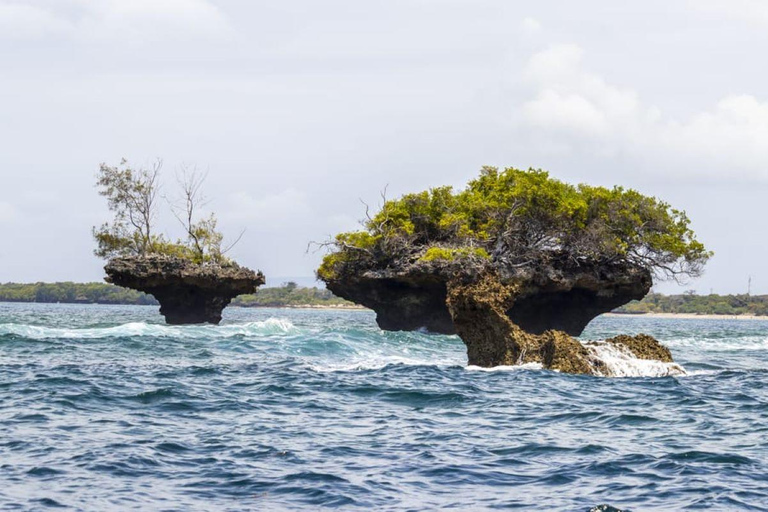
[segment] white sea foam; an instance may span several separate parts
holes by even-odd
[[[496,372],[503,371],[537,370],[541,370],[543,367],[541,363],[524,363],[526,364],[514,365],[503,365],[487,368],[474,365],[469,365],[465,368],[470,371]]]
[[[271,318],[264,321],[249,322],[242,324],[230,324],[218,326],[210,325],[197,325],[173,326],[135,322],[109,327],[81,328],[60,328],[8,323],[0,325],[0,335],[10,334],[30,339],[42,340],[49,339],[96,339],[122,337],[161,337],[168,338],[191,339],[228,338],[239,336],[252,336],[287,334],[298,330],[289,320],[277,318]]]
[[[607,370],[604,375],[615,377],[657,377],[685,375],[686,372],[683,367],[676,363],[671,363],[654,360],[641,359],[637,358],[629,351],[622,347],[610,343],[600,342],[590,342],[586,346],[595,358],[604,363]]]
[[[359,359],[352,361],[330,361],[311,363],[308,366],[313,370],[321,373],[332,372],[356,371],[367,370],[378,370],[391,365],[421,366],[446,367],[460,365],[465,363],[445,360],[439,361],[432,359],[421,359],[390,355],[388,356],[376,356],[365,359]]]

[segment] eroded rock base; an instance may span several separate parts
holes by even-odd
[[[545,368],[566,373],[611,376],[617,375],[617,366],[605,356],[605,344],[617,347],[612,353],[621,356],[672,363],[670,351],[649,335],[628,336],[622,335],[599,343],[583,344],[562,331],[548,330],[540,334],[528,333],[512,322],[506,312],[513,307],[518,287],[512,284],[503,284],[493,274],[487,274],[478,280],[468,283],[455,281],[448,284],[447,305],[457,333],[467,346],[468,364],[484,367],[538,363]],[[681,374],[685,371],[677,365],[671,365],[667,374]]]

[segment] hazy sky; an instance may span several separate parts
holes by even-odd
[[[768,2],[757,0],[647,0],[640,2],[591,1],[427,0],[288,0],[276,2],[219,0],[0,0],[0,281],[101,280],[103,263],[93,256],[90,227],[109,219],[105,203],[92,186],[100,162],[117,163],[124,157],[138,166],[163,158],[166,193],[171,194],[175,170],[184,163],[210,170],[206,191],[227,235],[247,231],[232,255],[244,265],[262,269],[268,276],[311,276],[322,255],[305,253],[307,243],[356,226],[363,213],[361,199],[374,205],[387,184],[389,197],[442,184],[463,185],[484,165],[546,168],[564,181],[627,185],[660,197],[688,212],[702,241],[717,253],[703,277],[687,286],[703,292],[744,292],[751,274],[754,292],[768,293],[768,200]]]

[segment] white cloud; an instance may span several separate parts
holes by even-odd
[[[70,23],[44,8],[26,4],[2,2],[0,6],[0,38],[17,39],[32,39],[52,35],[59,35],[71,33],[74,27]]]
[[[65,36],[82,41],[113,41],[131,45],[149,43],[165,40],[185,40],[197,38],[218,39],[231,37],[232,30],[224,14],[208,0],[104,0],[100,1],[84,0],[75,0],[76,8],[69,2],[54,4],[34,0],[24,4],[0,0],[0,38],[23,39]]]
[[[123,38],[136,38],[144,40],[183,39],[190,37],[216,38],[228,36],[231,29],[222,12],[216,7],[206,0],[109,0],[96,3],[89,2],[90,11],[80,22],[82,30],[100,39]]]
[[[0,201],[0,224],[9,223],[13,221],[16,217],[16,211],[15,207],[11,204],[4,201]]]
[[[724,177],[742,176],[751,179],[768,180],[768,103],[746,94],[726,96],[715,105],[685,119],[679,119],[666,115],[654,106],[643,104],[636,91],[610,84],[601,77],[588,71],[584,64],[584,51],[576,45],[558,45],[532,55],[523,74],[533,92],[533,97],[522,104],[521,113],[526,128],[531,129],[541,145],[566,146],[604,156],[620,153],[636,155],[675,167],[691,174],[716,173]]]
[[[529,34],[534,34],[538,33],[541,29],[541,25],[539,21],[535,19],[530,17],[525,17],[522,23],[523,32],[524,31]]]
[[[248,193],[243,191],[232,194],[229,199],[226,211],[222,213],[222,217],[230,221],[246,221],[250,224],[256,225],[261,230],[271,230],[289,225],[298,220],[305,222],[314,218],[312,211],[308,203],[308,197],[306,192],[293,188],[289,188],[275,194],[259,197],[255,197]]]
[[[741,20],[753,24],[764,25],[768,25],[768,3],[764,0],[688,0],[689,7],[697,11],[707,13],[713,15],[720,21],[724,17]]]

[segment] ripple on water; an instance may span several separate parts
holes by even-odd
[[[332,508],[390,510],[520,508],[606,512],[679,509],[766,510],[768,462],[768,366],[768,323],[687,322],[601,317],[588,328],[585,339],[643,330],[666,342],[689,373],[682,377],[607,379],[556,374],[532,365],[491,369],[467,368],[464,345],[455,337],[378,331],[369,312],[228,309],[222,326],[165,326],[157,323],[156,308],[0,304],[0,509],[22,509],[272,510]]]

